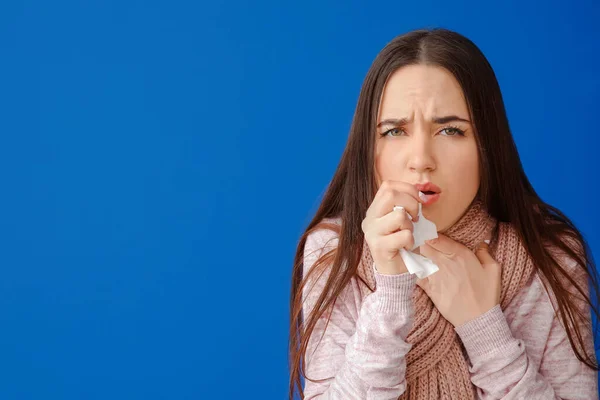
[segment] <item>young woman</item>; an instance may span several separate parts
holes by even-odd
[[[299,243],[294,264],[291,300],[290,358],[291,368],[290,399],[297,391],[303,399],[598,399],[597,366],[594,350],[590,310],[597,312],[589,294],[598,284],[589,246],[573,223],[562,212],[541,200],[525,175],[508,124],[500,89],[492,68],[480,50],[469,39],[446,29],[413,31],[395,38],[381,51],[368,72],[361,91],[345,152],[318,210]],[[413,250],[437,264],[440,270],[421,280],[407,271],[399,249],[411,250],[419,209],[423,216],[437,225],[438,238]]]

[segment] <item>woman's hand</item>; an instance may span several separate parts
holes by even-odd
[[[489,254],[487,243],[482,242],[474,253],[465,246],[442,234],[438,234],[438,238],[427,242],[419,248],[422,255],[430,259],[439,266],[439,271],[428,277],[417,281],[418,285],[425,291],[441,314],[455,327],[463,324],[482,315],[500,302],[501,274],[501,267]]]
[[[362,222],[362,229],[373,258],[376,270],[383,274],[405,274],[407,270],[400,253],[400,248],[411,249],[414,244],[413,230],[413,222],[418,221],[418,204],[424,202],[419,196],[419,192],[414,185],[405,182],[387,180],[382,182],[373,200],[366,213],[366,217]],[[405,211],[393,210],[396,205],[404,207]]]

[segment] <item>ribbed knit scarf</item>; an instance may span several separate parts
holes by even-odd
[[[442,316],[428,296],[419,286],[415,286],[413,297],[415,311],[413,325],[405,341],[413,345],[406,358],[407,366],[406,374],[407,388],[400,399],[436,400],[445,399],[459,400],[476,398],[475,386],[471,383],[466,352],[452,324]],[[475,199],[460,220],[443,233],[473,251],[485,238],[489,231],[493,234],[489,248],[490,254],[502,267],[500,307],[504,310],[521,288],[525,286],[534,270],[533,263],[515,230],[508,223],[498,222],[488,214],[480,200]],[[375,286],[373,267],[373,260],[367,244],[364,242],[359,272],[371,288]],[[362,290],[371,291],[361,286]]]

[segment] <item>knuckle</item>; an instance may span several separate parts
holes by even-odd
[[[402,244],[408,246],[408,245],[412,246],[414,243],[414,239],[412,234],[413,233],[407,230],[402,230],[404,231],[401,231],[400,235],[402,242]]]
[[[413,203],[413,209],[412,207],[413,214],[415,218],[418,216],[419,212],[419,206],[417,201],[413,199],[411,200]]]
[[[386,204],[392,202],[394,197],[394,194],[392,189],[385,189],[382,193],[381,197],[382,199],[382,203]]]
[[[405,212],[399,210],[394,213],[394,221],[398,223],[402,223],[405,221],[406,217]]]
[[[390,189],[390,184],[388,180],[385,180],[380,184],[379,191],[383,193],[382,194],[386,192]]]
[[[412,234],[408,234],[407,243],[411,248],[414,247],[414,236]]]
[[[364,233],[366,233],[367,229],[367,227],[368,221],[366,217],[365,220],[364,218],[361,224],[361,228]]]

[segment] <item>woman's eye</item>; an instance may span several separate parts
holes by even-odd
[[[450,128],[445,128],[441,130],[444,131],[451,132],[454,134],[445,135],[448,136],[464,136],[464,132],[460,129],[459,128],[455,128],[449,127]]]
[[[391,132],[397,132],[401,131],[397,128],[393,128],[391,129],[390,129],[382,133],[381,136],[386,136]],[[395,136],[397,135],[393,135],[391,136]]]

